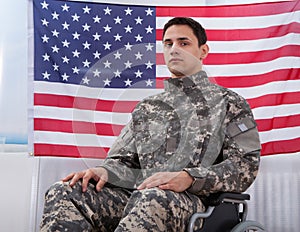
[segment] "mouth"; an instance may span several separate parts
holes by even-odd
[[[169,63],[173,62],[177,62],[184,61],[182,59],[178,58],[173,58],[169,60]]]

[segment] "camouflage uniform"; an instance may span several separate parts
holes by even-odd
[[[250,109],[245,100],[237,94],[229,90],[216,85],[209,81],[204,70],[190,77],[169,79],[165,84],[165,91],[160,94],[146,98],[138,104],[132,114],[132,118],[116,140],[102,166],[108,170],[109,176],[109,187],[99,193],[91,190],[87,193],[80,193],[80,188],[76,191],[69,188],[67,198],[63,200],[56,200],[57,190],[50,189],[46,201],[44,218],[42,224],[46,226],[52,223],[51,206],[56,205],[55,212],[63,202],[69,202],[63,211],[72,210],[72,223],[76,217],[81,225],[90,224],[84,228],[90,228],[94,225],[102,231],[112,231],[117,226],[116,231],[147,231],[150,227],[152,231],[184,231],[191,213],[203,210],[203,205],[201,200],[210,194],[221,191],[226,192],[243,192],[249,187],[256,177],[259,165],[260,145],[256,124]],[[157,172],[172,171],[183,171],[188,172],[194,179],[192,186],[185,192],[177,193],[156,188],[139,191],[135,189],[146,178]],[[91,208],[95,204],[100,205],[102,201],[101,209]],[[72,200],[72,194],[79,196],[76,200]],[[68,217],[66,213],[62,213],[61,219]],[[65,193],[67,188],[60,185],[59,189],[63,188]],[[109,221],[110,227],[103,223]],[[106,199],[103,205],[103,193]],[[105,219],[103,215],[110,215]]]

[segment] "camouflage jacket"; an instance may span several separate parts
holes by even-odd
[[[126,125],[112,147],[102,166],[109,171],[109,183],[127,188],[134,188],[146,178],[156,172],[186,170],[194,179],[194,184],[188,189],[192,194],[205,195],[220,191],[242,192],[246,190],[254,180],[258,171],[260,156],[260,143],[257,128],[251,111],[246,101],[239,95],[227,89],[211,83],[203,70],[196,74],[189,77],[179,78],[171,78],[165,82],[165,92],[146,98],[140,102],[132,113],[131,121]]]

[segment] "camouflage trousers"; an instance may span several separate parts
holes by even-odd
[[[128,231],[134,232],[153,231],[172,231],[176,232],[185,231],[190,217],[195,212],[199,212],[204,210],[203,204],[199,198],[187,192],[177,193],[156,188],[141,190],[129,191],[125,189],[114,187],[105,187],[99,192],[96,191],[94,185],[90,184],[86,192],[84,194],[81,189],[81,183],[79,182],[72,188],[66,183],[58,182],[49,188],[45,196],[45,200],[44,211],[41,223],[41,231],[70,231],[74,232],[93,231],[115,231],[119,232]]]

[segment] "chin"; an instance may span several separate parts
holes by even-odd
[[[169,66],[168,68],[169,70],[174,76],[179,77],[185,76],[184,72],[185,74],[184,70],[181,69],[183,68],[176,66]]]
[[[178,72],[171,72],[172,74],[172,78],[181,78],[185,76],[187,75],[182,74],[184,73]]]

